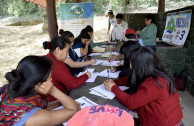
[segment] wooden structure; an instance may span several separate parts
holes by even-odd
[[[165,12],[165,0],[158,0],[158,12]]]

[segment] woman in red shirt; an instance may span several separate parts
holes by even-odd
[[[174,86],[174,84],[171,78],[165,71],[162,65],[154,53],[153,50],[148,47],[141,47],[136,49],[131,52],[130,61],[129,65],[131,70],[129,77],[125,77],[114,81],[110,79],[105,81],[104,85],[106,89],[111,91],[115,94],[117,99],[129,109],[135,109],[137,112],[142,126],[175,126],[179,125],[183,117],[183,116],[180,104],[179,97],[178,93]],[[124,92],[117,87],[122,85],[130,87],[128,91]]]
[[[52,81],[55,87],[56,87],[61,91],[64,93],[66,93],[67,89],[74,89],[82,85],[86,82],[87,79],[91,77],[91,73],[89,72],[87,72],[83,75],[79,77],[73,77],[65,63],[63,61],[67,58],[70,46],[70,44],[69,40],[66,40],[62,37],[56,36],[58,37],[53,38],[51,42],[44,42],[43,45],[44,49],[50,49],[50,52],[45,56],[52,60],[53,64],[52,63],[52,68],[51,72],[52,76]],[[55,101],[56,99],[54,97],[50,96],[49,97],[49,101]]]

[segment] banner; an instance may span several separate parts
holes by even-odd
[[[62,29],[70,31],[74,34],[75,38],[76,37],[80,34],[81,30],[87,26],[87,25],[91,25],[93,28],[93,3],[69,3],[65,4],[61,4],[60,7],[60,29]]]
[[[163,42],[173,45],[183,47],[188,35],[190,28],[191,20],[192,10],[184,10],[186,11],[181,11],[172,13],[168,13],[167,15],[166,24],[162,39]]]

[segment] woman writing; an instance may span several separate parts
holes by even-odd
[[[51,43],[43,42],[44,49],[48,49],[49,46],[50,52],[45,56],[52,60],[53,63],[51,72],[52,74],[52,81],[55,86],[61,91],[64,93],[67,93],[67,89],[74,89],[82,85],[86,82],[87,79],[91,77],[91,73],[89,72],[87,72],[83,75],[79,77],[76,77],[72,76],[68,68],[64,62],[68,55],[70,44],[70,42],[62,37],[56,36],[58,37],[53,38],[51,42]],[[56,100],[55,98],[49,95],[49,101],[53,101]]]
[[[164,70],[162,65],[159,61],[155,55],[153,50],[148,47],[140,47],[131,52],[130,61],[129,65],[131,70],[129,77],[125,77],[114,81],[109,79],[104,82],[104,85],[107,90],[111,91],[115,94],[117,99],[129,109],[135,109],[138,115],[142,126],[178,126],[180,123],[183,116],[180,104],[179,97],[178,93],[174,86],[174,84],[171,78]],[[126,93],[119,89],[117,85],[129,86],[129,90]]]

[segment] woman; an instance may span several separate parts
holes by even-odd
[[[127,42],[123,44],[120,50],[120,54],[123,54],[124,56],[124,64],[120,66],[114,67],[111,68],[111,72],[113,73],[117,71],[121,71],[119,74],[119,78],[121,78],[129,75],[130,70],[129,67],[129,58],[132,50],[134,50],[136,48],[140,47],[139,43],[137,42],[139,41],[127,41]]]
[[[69,55],[72,60],[76,62],[82,62],[84,59],[86,62],[87,58],[87,57],[90,51],[90,46],[91,38],[89,34],[84,32],[85,33],[80,33],[80,34],[77,38],[76,37],[73,45],[69,50]],[[82,68],[71,68],[70,70],[73,76],[77,76],[79,73],[79,72],[83,71],[84,67]]]
[[[51,81],[52,80],[51,75],[51,61],[45,57],[33,56],[27,56],[20,61],[16,69],[8,72],[5,76],[8,81],[8,84],[0,88],[0,125],[9,126],[7,125],[22,126],[27,126],[31,125],[35,126],[40,125],[57,125],[62,123],[66,121],[74,115],[80,108],[76,102],[72,99],[63,93],[54,86]],[[48,103],[45,96],[46,94],[50,94],[58,100],[52,103]],[[63,109],[52,111],[51,110],[61,104],[65,107]]]
[[[104,83],[105,88],[110,91],[111,91],[115,94],[117,99],[129,109],[135,109],[137,112],[142,126],[178,126],[183,116],[180,104],[179,97],[178,93],[174,86],[172,79],[167,74],[151,48],[147,47],[140,47],[139,49],[135,49],[132,53],[130,59],[130,67],[131,71],[129,77],[125,77],[114,81],[112,80],[106,80]],[[122,85],[129,86],[129,89],[126,93],[119,89],[117,85]]]
[[[109,10],[108,13],[108,18],[109,16],[108,23],[108,31],[107,33],[108,35],[111,28],[111,25],[113,25],[113,28],[116,23],[116,19],[112,10]],[[111,42],[112,40],[112,31],[111,33]]]
[[[84,62],[76,62],[74,61],[69,57],[64,60],[64,61],[68,66],[70,69],[73,68],[80,68],[86,66],[91,65],[96,63],[96,60],[92,59],[93,60],[88,60]],[[60,36],[61,36],[67,40],[69,40],[71,43],[71,47],[73,45],[74,41],[74,35],[69,31],[65,31],[61,29],[60,30],[59,32]]]
[[[48,49],[49,46],[50,52],[45,56],[52,60],[53,63],[51,72],[52,74],[52,81],[55,86],[61,91],[64,93],[67,93],[67,89],[74,89],[84,84],[87,79],[91,77],[91,73],[89,72],[85,72],[87,73],[79,77],[76,77],[72,76],[68,68],[64,62],[63,62],[67,57],[70,45],[70,42],[62,37],[56,36],[58,37],[53,38],[51,42],[51,43],[44,42],[43,45],[44,49]],[[54,101],[57,100],[53,97],[49,95],[48,94],[49,100],[50,101]]]
[[[145,16],[145,21],[146,27],[141,31],[137,31],[135,32],[139,35],[139,39],[142,39],[144,45],[147,46],[151,47],[151,48],[155,49],[156,43],[155,39],[156,40],[157,31],[157,27],[156,25],[154,16],[151,14]]]

